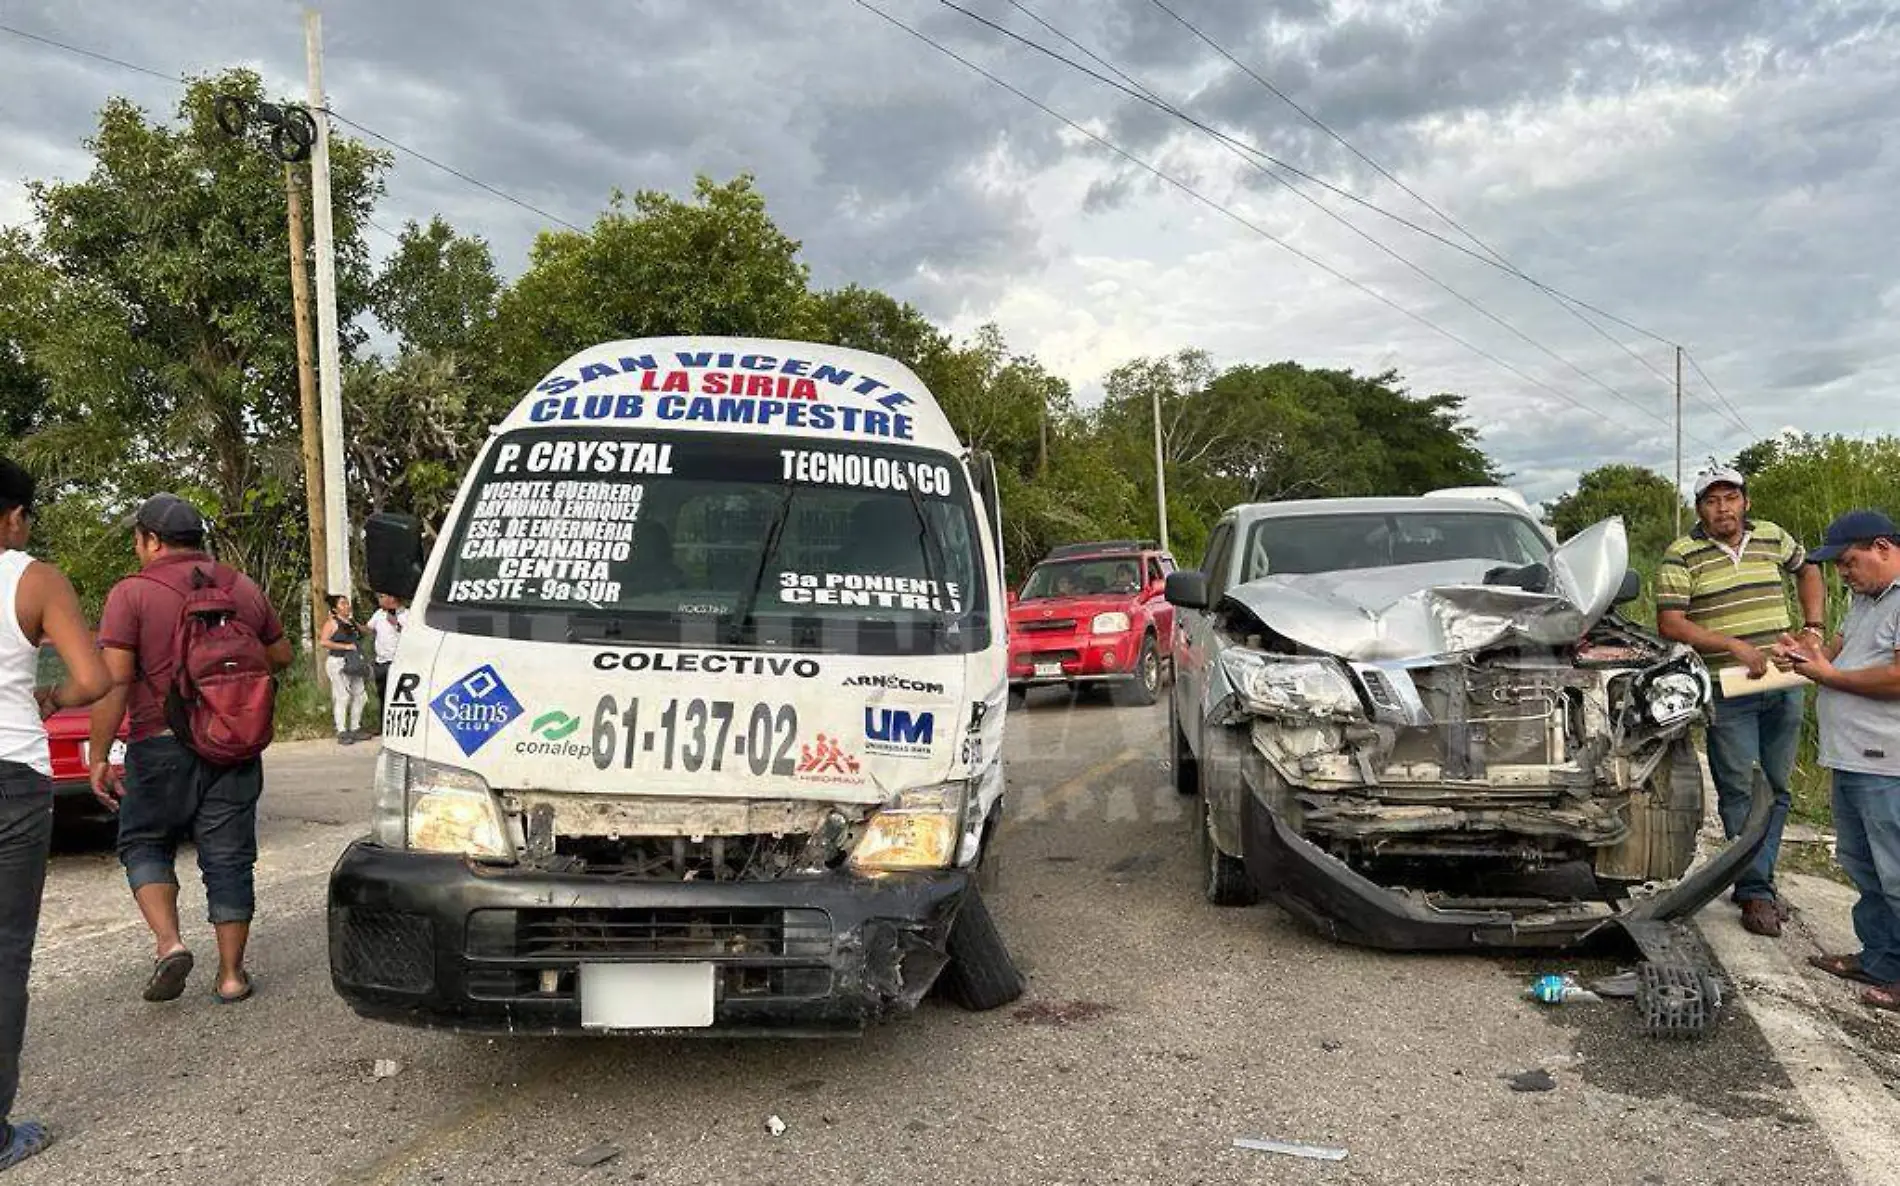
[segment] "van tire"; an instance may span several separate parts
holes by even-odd
[[[1112,695],[1115,702],[1125,706],[1150,706],[1156,702],[1161,684],[1161,664],[1153,632],[1145,633],[1132,672],[1132,678],[1114,685]]]
[[[1018,1000],[1026,990],[1025,980],[1012,959],[978,889],[972,886],[959,910],[948,941],[949,962],[941,975],[942,987],[948,999],[965,1010],[977,1012],[990,1011]]]

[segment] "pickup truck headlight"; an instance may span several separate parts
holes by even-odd
[[[507,859],[514,856],[495,797],[481,776],[458,768],[423,761],[385,750],[376,773],[371,837],[383,847]]]
[[[1096,635],[1126,633],[1130,628],[1130,618],[1125,612],[1105,612],[1095,616],[1091,625],[1091,632]]]
[[[1666,727],[1693,717],[1701,708],[1706,698],[1704,686],[1691,674],[1679,671],[1661,675],[1650,681],[1644,691],[1650,718],[1659,726]]]
[[[1330,658],[1272,655],[1254,651],[1232,650],[1222,653],[1220,665],[1247,711],[1268,716],[1302,716],[1356,720],[1365,719],[1364,706],[1346,668]]]
[[[956,856],[968,791],[966,783],[959,781],[918,788],[900,793],[894,800],[871,816],[849,862],[860,871],[875,872],[911,869],[938,869],[950,867]]]

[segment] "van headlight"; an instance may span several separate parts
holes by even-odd
[[[955,861],[968,792],[967,782],[955,781],[905,791],[870,817],[849,861],[856,870],[869,872],[947,868]]]
[[[1130,628],[1130,616],[1123,612],[1105,612],[1096,615],[1092,620],[1091,633],[1097,635],[1126,633]]]
[[[1237,649],[1224,652],[1220,658],[1220,666],[1244,707],[1253,714],[1271,716],[1305,716],[1357,720],[1365,718],[1364,706],[1349,673],[1340,663],[1329,658],[1269,655],[1261,652]]]
[[[385,750],[377,767],[372,818],[372,840],[383,847],[506,859],[514,857],[496,798],[480,776],[466,770],[412,758]]]

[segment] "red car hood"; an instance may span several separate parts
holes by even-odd
[[[1041,598],[1017,604],[1010,609],[1009,618],[1011,625],[1050,619],[1074,619],[1085,625],[1096,614],[1107,612],[1132,612],[1132,602],[1128,596],[1091,596],[1072,598]]]

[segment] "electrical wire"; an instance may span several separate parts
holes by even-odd
[[[1409,186],[1317,116],[1231,52],[1163,0],[1150,0],[1151,4],[1173,20],[1373,170],[1518,277],[1533,284],[1573,316],[1672,387],[1673,379],[1648,359],[1640,355],[1585,314],[1571,300],[1549,287],[1535,282],[1515,264],[1440,207]],[[1728,414],[1744,432],[1753,432],[1733,406],[1723,399]],[[1630,328],[1664,344],[1678,345],[1653,332],[1625,322]],[[1711,410],[1722,411],[1704,400]]]
[[[585,234],[584,229],[451,166],[439,161],[343,115],[332,108],[319,108],[337,121],[375,138],[397,150],[480,189],[572,231]],[[191,83],[183,77],[151,69],[108,55],[89,50],[8,25],[0,24],[0,31],[64,51],[115,65],[145,75],[188,87]]]
[[[1455,288],[1253,158],[1224,142],[1221,147],[1404,267],[1583,378],[1633,410],[1672,428],[1671,422],[1531,336],[1480,303]],[[1135,87],[1143,96],[1165,104],[1151,87],[1121,70],[1015,0],[1008,0],[1011,6]],[[999,32],[1010,32],[951,0],[940,0],[945,6]],[[1013,39],[1035,45],[1012,33]]]
[[[859,6],[1040,110],[1091,141],[1306,262],[1486,360],[1614,428],[1629,430],[1629,427],[1513,365],[1320,260],[1139,157],[1085,127],[867,0],[852,0]]]

